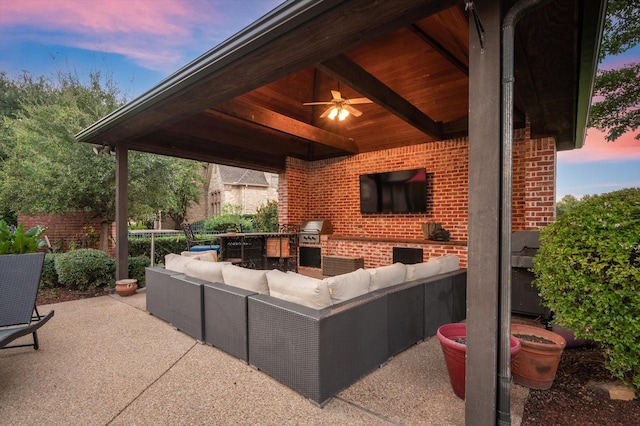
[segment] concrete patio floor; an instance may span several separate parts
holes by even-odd
[[[0,422],[7,425],[62,424],[83,425],[187,425],[200,424],[283,425],[464,425],[464,402],[453,394],[437,337],[433,337],[398,355],[333,398],[322,408],[258,370],[212,346],[202,344],[145,311],[145,293],[142,289],[135,295],[124,298],[113,295],[38,307],[41,314],[54,308],[56,314],[39,332],[40,349],[20,348],[0,351]],[[528,389],[514,384],[511,388],[512,425],[519,425]]]

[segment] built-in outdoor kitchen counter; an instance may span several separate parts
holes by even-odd
[[[227,233],[215,235],[220,238],[220,260],[234,263],[247,268],[256,269],[279,269],[285,271],[297,271],[297,257],[299,234],[295,232],[276,232],[272,233]]]
[[[370,242],[391,243],[414,244],[437,245],[465,246],[469,243],[465,240],[457,240],[441,241],[413,238],[405,238],[407,239],[397,238],[369,237],[351,236],[331,235],[327,237],[329,240],[354,241],[363,241]]]

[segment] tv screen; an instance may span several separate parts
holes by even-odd
[[[416,169],[360,175],[360,209],[362,213],[414,213],[427,211],[426,197],[427,193],[427,186],[426,169]]]

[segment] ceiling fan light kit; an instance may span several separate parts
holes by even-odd
[[[350,105],[359,104],[372,103],[372,101],[367,98],[362,97],[360,98],[346,99],[342,98],[340,91],[332,90],[332,100],[324,102],[310,102],[302,104],[307,106],[320,105],[330,105],[320,116],[321,119],[327,117],[333,121],[337,116],[339,121],[343,121],[350,115],[358,117],[363,113]]]

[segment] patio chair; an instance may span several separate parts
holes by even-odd
[[[7,255],[0,255],[0,348],[4,349],[11,348],[33,346],[35,351],[39,348],[37,330],[48,321],[54,314],[53,310],[45,316],[41,316],[35,306],[41,273],[45,257],[45,253],[31,253],[33,254]],[[12,341],[28,334],[33,334],[33,343],[8,345]]]
[[[218,254],[220,251],[220,244],[213,244],[219,239],[216,237],[201,237],[196,235],[191,224],[186,222],[181,224],[181,227],[185,235],[187,244],[187,251],[198,252],[204,251],[215,250]]]

